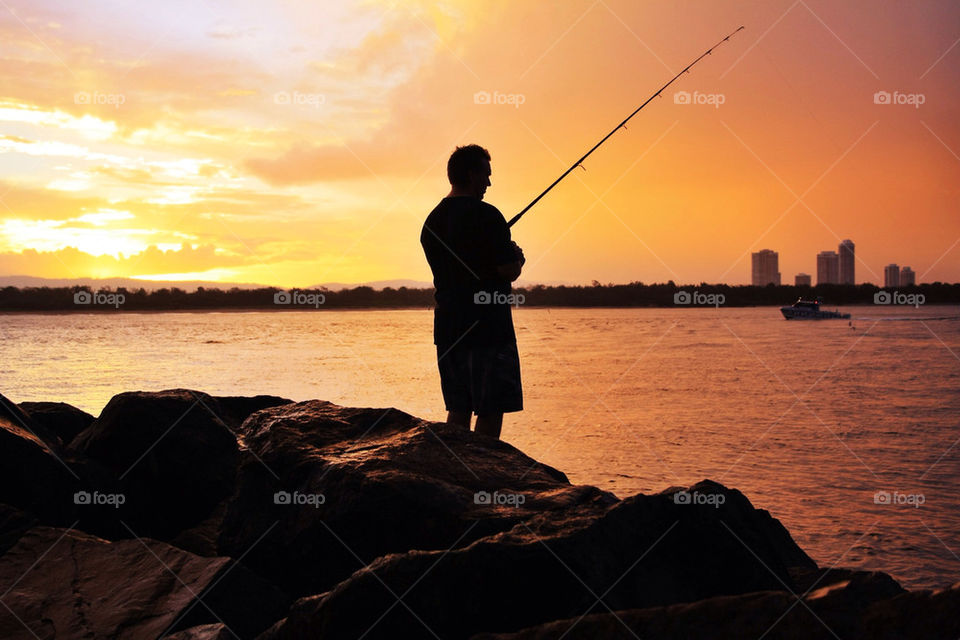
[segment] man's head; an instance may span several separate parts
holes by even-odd
[[[448,160],[447,169],[448,178],[454,190],[469,195],[482,199],[487,187],[491,185],[490,179],[491,171],[490,163],[491,157],[488,151],[479,145],[473,144],[457,147]]]

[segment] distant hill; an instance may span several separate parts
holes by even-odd
[[[421,281],[406,279],[396,279],[394,280],[385,280],[360,283],[349,283],[331,282],[313,285],[303,288],[310,289],[318,289],[325,288],[334,291],[354,288],[360,286],[368,286],[374,289],[381,290],[387,287],[396,289],[401,287],[414,288],[430,288],[433,286],[432,282]]]
[[[143,289],[150,291],[166,288],[179,288],[186,291],[195,291],[198,287],[227,290],[233,288],[248,290],[275,286],[261,283],[238,283],[195,280],[189,281],[163,281],[126,278],[109,278],[103,279],[87,278],[55,279],[21,275],[14,276],[0,276],[0,288],[11,286],[20,288],[35,287],[63,287],[88,286],[94,289],[123,287],[129,290]],[[363,286],[368,286],[374,289],[381,290],[386,287],[398,288],[404,286],[408,288],[432,288],[432,282],[403,279],[356,283],[346,283],[334,282],[317,284],[302,288],[324,288],[335,291]]]
[[[22,275],[0,276],[0,288],[12,286],[20,288],[37,287],[63,287],[88,286],[94,290],[124,288],[131,290],[145,289],[147,291],[176,287],[185,291],[194,291],[198,288],[228,290],[232,288],[247,290],[275,286],[261,283],[241,283],[206,281],[160,281],[129,278],[116,278],[96,279],[92,278],[54,279]],[[381,290],[387,287],[397,289],[401,287],[412,288],[433,288],[432,282],[407,279],[394,279],[355,283],[330,282],[311,285],[301,289],[326,289],[332,291],[338,291],[364,286],[368,286],[376,290]],[[515,287],[531,287],[541,283],[547,286],[571,285],[556,281],[537,283],[521,279],[514,284]]]

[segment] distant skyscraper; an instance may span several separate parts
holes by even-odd
[[[916,284],[915,279],[915,272],[908,266],[904,266],[901,270],[899,276],[899,286],[903,287],[912,286]]]
[[[795,275],[795,286],[811,286],[812,282],[810,274],[800,273]]]
[[[842,241],[838,248],[839,258],[839,284],[855,284],[855,245],[851,240],[847,239]]]
[[[839,284],[839,257],[837,253],[833,251],[822,251],[817,256],[817,284]]]
[[[781,275],[778,269],[778,253],[769,249],[765,249],[752,254],[752,286],[765,286],[768,284],[773,284],[779,286],[781,283]]]
[[[898,264],[890,264],[884,268],[884,288],[895,288],[900,286],[900,270]]]

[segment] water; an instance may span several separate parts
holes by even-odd
[[[520,309],[514,313],[522,362],[526,411],[506,416],[503,437],[533,457],[565,471],[572,482],[594,484],[622,496],[713,479],[740,490],[783,522],[798,542],[820,564],[885,570],[910,588],[941,587],[960,580],[960,307],[852,307],[854,329],[846,321],[786,322],[775,309]],[[0,390],[14,401],[53,400],[68,402],[96,415],[113,394],[123,391],[187,387],[218,395],[276,394],[298,400],[319,398],[350,406],[396,407],[428,419],[443,419],[429,310],[311,311],[302,312],[0,315]],[[875,504],[876,492],[888,492],[898,504]]]

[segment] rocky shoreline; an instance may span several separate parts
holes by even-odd
[[[738,491],[710,481],[622,499],[595,487],[570,484],[562,472],[533,460],[509,444],[388,409],[348,408],[317,400],[297,403],[278,397],[216,397],[181,388],[159,392],[130,392],[116,395],[96,418],[64,403],[14,403],[0,395],[0,585],[0,638],[176,638],[180,639],[421,638],[540,640],[570,638],[957,638],[960,634],[960,584],[938,591],[905,591],[889,574],[816,566],[778,521]]]

